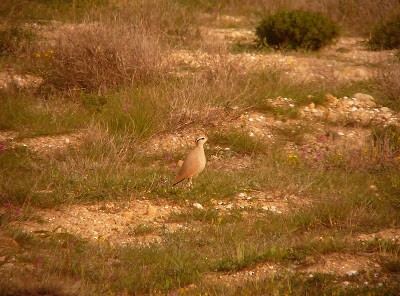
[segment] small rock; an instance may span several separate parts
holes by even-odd
[[[329,108],[326,116],[326,119],[333,122],[336,122],[338,118],[338,115],[330,109]]]
[[[262,209],[266,211],[269,211],[274,212],[279,214],[283,213],[282,212],[278,210],[276,206],[272,205],[273,206],[263,206]]]
[[[131,220],[133,218],[134,214],[133,212],[128,212],[129,211],[125,212],[122,212],[122,216],[128,219],[129,220]]]
[[[199,203],[195,203],[192,205],[196,208],[201,210],[205,208]]]
[[[371,95],[359,93],[355,93],[353,97],[359,100],[368,101],[374,101],[374,99]]]
[[[354,276],[358,274],[358,271],[356,270],[351,270],[346,273],[348,276]]]
[[[239,193],[238,196],[239,198],[243,198],[247,196],[247,194],[242,192],[243,193]]]

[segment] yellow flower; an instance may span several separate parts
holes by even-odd
[[[339,151],[336,151],[335,154],[338,158],[339,159],[343,159],[344,157],[343,153]]]
[[[40,58],[41,54],[40,52],[37,52],[34,54],[36,58]]]

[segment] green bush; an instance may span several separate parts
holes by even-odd
[[[388,20],[384,20],[380,22],[374,27],[369,40],[369,44],[372,49],[392,49],[400,47],[400,14]]]
[[[333,21],[321,13],[302,10],[294,10],[279,12],[277,14],[264,18],[256,29],[256,34],[258,39],[258,43],[262,46],[272,47],[280,49],[296,49],[317,50],[326,45],[332,42],[333,39],[339,35],[339,26]]]

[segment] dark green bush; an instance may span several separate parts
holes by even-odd
[[[317,50],[326,45],[332,42],[333,39],[339,35],[339,26],[333,21],[323,14],[304,10],[294,10],[279,12],[277,14],[264,18],[256,29],[256,34],[258,39],[258,43],[262,46],[266,46],[281,49],[296,49]]]
[[[372,49],[392,49],[400,47],[400,14],[388,20],[384,20],[380,22],[374,27],[369,40],[369,44]]]

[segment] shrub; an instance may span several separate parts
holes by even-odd
[[[369,44],[372,49],[391,49],[400,47],[400,13],[394,17],[388,20],[383,20],[374,27],[369,40]]]
[[[128,85],[135,81],[146,81],[157,76],[160,70],[162,50],[157,39],[149,31],[120,22],[109,22],[111,23],[86,24],[76,25],[61,30],[55,41],[44,50],[33,53],[34,65],[33,71],[45,79],[45,86],[61,90],[68,90],[75,89],[91,91],[99,91],[117,87],[123,85]]]
[[[33,42],[35,38],[35,34],[30,30],[22,28],[18,26],[11,26],[0,29],[0,56],[3,55],[16,53],[26,48],[29,44]]]
[[[380,94],[380,103],[396,111],[400,111],[400,99],[399,95],[400,91],[400,68],[397,62],[392,64],[383,65],[374,73],[374,80],[376,83],[377,90]]]
[[[281,49],[296,49],[300,48],[308,50],[317,50],[326,45],[332,42],[333,39],[339,35],[339,28],[337,24],[321,13],[301,10],[293,10],[291,11],[284,11],[268,17],[264,18],[256,29],[256,34],[258,39],[258,43],[262,46],[269,46]]]
[[[393,125],[389,125],[389,126],[382,128],[377,127],[372,130],[373,149],[372,150],[374,158],[392,159],[392,158],[400,155],[400,128]]]

